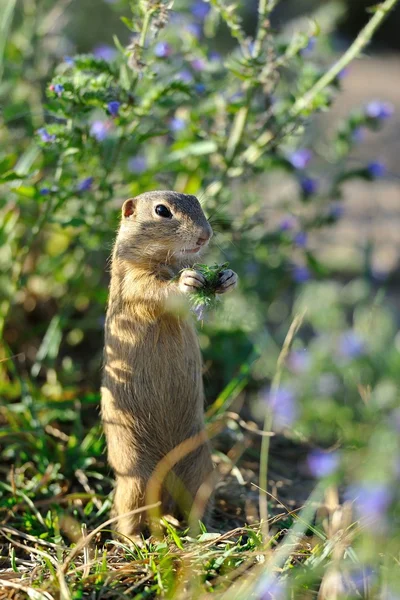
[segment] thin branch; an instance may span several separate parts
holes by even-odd
[[[293,339],[301,325],[304,318],[304,313],[295,317],[286,336],[283,346],[278,358],[276,372],[271,385],[271,395],[275,395],[279,389],[284,363],[288,354]],[[259,482],[259,487],[263,490],[267,491],[268,465],[270,438],[269,436],[262,437],[260,459]],[[266,544],[269,532],[268,521],[268,504],[266,494],[260,492],[259,501],[260,519],[262,523],[262,530],[264,542]],[[264,431],[270,431],[272,426],[273,417],[271,408],[267,408],[264,424]]]
[[[291,117],[297,117],[305,108],[309,107],[312,102],[318,94],[331,84],[346,66],[361,53],[371,40],[374,34],[392,9],[393,9],[400,0],[385,0],[377,9],[373,16],[364,28],[359,34],[351,46],[343,55],[316,83],[305,95],[297,100],[293,106],[290,112]]]

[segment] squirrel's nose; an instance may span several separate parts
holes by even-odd
[[[197,243],[198,246],[202,246],[206,244],[209,240],[211,236],[206,234],[204,234],[198,238]]]

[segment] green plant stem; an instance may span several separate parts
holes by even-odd
[[[293,339],[301,325],[304,317],[304,313],[295,317],[285,338],[283,346],[278,358],[276,372],[272,382],[270,394],[272,399],[275,396],[280,386],[281,378],[285,360],[288,354]],[[261,444],[259,480],[259,487],[263,490],[267,491],[268,465],[270,438],[269,436],[263,436]],[[260,490],[259,503],[260,518],[262,525],[262,530],[264,543],[267,544],[269,532],[268,519],[268,501],[266,493]],[[271,431],[273,416],[271,408],[268,408],[265,416],[263,432]]]
[[[309,106],[318,94],[331,84],[343,69],[354,59],[358,56],[371,40],[374,34],[392,9],[398,4],[399,0],[385,0],[377,9],[373,16],[364,28],[359,34],[351,46],[343,55],[316,83],[307,93],[296,101],[290,112],[291,118],[296,117],[305,109]]]
[[[45,208],[30,231],[29,235],[24,245],[14,263],[14,266],[11,277],[11,284],[15,293],[20,288],[23,274],[23,267],[27,256],[31,249],[31,246],[34,240],[39,234],[48,221],[50,214],[56,210],[63,200],[59,200],[54,206],[54,196],[52,195],[49,199]],[[3,337],[4,327],[10,310],[12,305],[12,299],[8,298],[6,303],[2,309],[2,313],[0,316],[0,342]],[[59,182],[62,174],[62,159],[60,159],[56,169],[54,180],[55,183]]]
[[[244,131],[245,129],[253,95],[254,82],[248,82],[245,84],[246,100],[245,105],[238,111],[227,143],[226,158],[228,165],[228,169],[234,159]],[[262,46],[268,31],[266,20],[270,13],[280,0],[259,0],[258,11],[258,25],[252,58],[257,59],[261,55]]]
[[[259,56],[268,30],[266,20],[279,1],[280,0],[259,0],[258,11],[258,27],[254,47],[254,54],[257,58]]]
[[[4,67],[4,54],[8,37],[11,27],[14,14],[15,4],[16,6],[16,0],[9,0],[5,4],[0,19],[0,81],[1,83]]]
[[[149,10],[147,10],[144,16],[142,29],[140,35],[139,44],[142,49],[144,48],[147,35],[150,24],[153,11]]]
[[[309,91],[294,104],[290,111],[287,125],[294,121],[305,108],[307,108],[317,95],[324,89],[331,84],[341,71],[355,58],[360,54],[370,41],[372,37],[390,11],[395,7],[399,0],[386,0],[377,10],[374,15],[350,47],[336,63],[318,81]],[[245,150],[239,159],[240,163],[254,164],[261,156],[274,138],[273,133],[267,130],[262,132],[258,138]]]

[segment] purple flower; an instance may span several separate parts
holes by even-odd
[[[202,71],[204,70],[206,65],[203,59],[201,58],[196,58],[191,61],[191,64],[192,68],[196,71]]]
[[[357,333],[352,330],[349,330],[341,335],[339,339],[339,354],[343,357],[348,359],[352,359],[357,358],[365,354],[365,346],[364,342]]]
[[[300,350],[293,350],[289,353],[287,361],[288,368],[293,372],[297,374],[300,374],[308,371],[311,365],[311,358],[309,353],[307,349],[302,349]]]
[[[202,31],[201,27],[199,24],[195,23],[187,23],[185,27],[186,31],[191,35],[197,39],[199,39],[201,35]]]
[[[313,36],[309,38],[307,46],[303,49],[300,51],[301,56],[307,56],[311,54],[315,48],[317,41],[316,37],[314,36]]]
[[[293,241],[297,246],[304,248],[307,244],[308,239],[308,235],[307,232],[301,231],[294,236]]]
[[[300,179],[300,183],[301,189],[303,193],[305,196],[309,196],[317,192],[319,188],[319,182],[317,179],[306,176]]]
[[[40,128],[37,132],[41,138],[42,141],[46,143],[54,142],[56,138],[57,137],[53,134],[49,134],[46,128]]]
[[[50,194],[51,193],[51,189],[49,188],[41,188],[39,191],[40,195],[41,195],[45,196]]]
[[[73,57],[69,56],[65,56],[63,60],[64,60],[64,62],[70,66],[73,66],[75,63],[75,61]]]
[[[288,217],[284,217],[281,221],[279,225],[280,232],[284,232],[292,230],[296,227],[297,223],[297,219],[295,217],[289,216]]]
[[[367,166],[367,169],[370,175],[374,178],[379,178],[385,176],[385,175],[387,171],[386,165],[382,162],[378,161],[372,161],[374,162],[370,162]]]
[[[96,46],[93,50],[93,55],[97,58],[102,59],[108,62],[111,62],[116,57],[117,53],[116,49],[113,47],[109,45],[105,44],[101,44]]]
[[[210,5],[202,0],[195,0],[195,1],[192,6],[191,11],[192,15],[197,19],[201,21],[203,21],[207,16],[210,10]]]
[[[309,269],[305,266],[295,266],[293,270],[293,280],[297,283],[303,283],[309,281],[311,278],[311,274]]]
[[[340,81],[347,77],[350,71],[349,67],[345,67],[345,68],[341,70],[337,76],[337,79]]]
[[[120,109],[121,103],[118,101],[110,101],[107,106],[108,110],[112,117],[117,117],[119,112],[119,107]]]
[[[199,321],[203,321],[205,316],[205,306],[203,305],[197,305],[193,307],[192,306],[192,311],[195,315],[196,317]]]
[[[170,129],[175,132],[181,131],[186,128],[186,122],[183,118],[175,117],[170,120]]]
[[[388,119],[393,116],[394,112],[394,107],[391,103],[377,100],[375,100],[368,103],[365,109],[366,115],[370,118],[382,121]]]
[[[359,594],[364,594],[366,590],[371,586],[375,577],[375,573],[371,567],[366,567],[364,568],[357,568],[352,571],[347,576],[342,576],[343,587],[345,592],[349,594],[353,595],[355,591]]]
[[[110,128],[110,124],[106,121],[95,120],[90,127],[90,132],[91,136],[95,138],[96,140],[100,142],[107,138],[109,133]]]
[[[79,182],[78,181],[77,188],[76,188],[78,192],[82,192],[90,190],[92,186],[94,179],[93,177],[89,177],[84,179]]]
[[[274,425],[279,429],[286,427],[290,427],[297,419],[298,415],[298,410],[295,396],[291,388],[286,386],[282,386],[273,392],[271,389],[266,398],[267,403],[273,414]]]
[[[352,138],[353,142],[358,143],[364,141],[366,131],[364,127],[358,127],[354,129],[352,133]]]
[[[308,149],[300,149],[293,152],[289,155],[288,159],[294,168],[301,170],[306,168],[310,162],[313,156],[312,152]]]
[[[343,216],[344,212],[344,207],[342,203],[338,202],[334,203],[331,203],[329,207],[328,208],[328,216],[336,220],[337,220]]]
[[[262,578],[256,589],[255,596],[256,600],[282,600],[286,595],[286,584],[280,580],[274,575],[268,574],[266,577]]]
[[[390,505],[392,500],[392,492],[388,485],[377,482],[363,482],[365,483],[353,484],[346,490],[345,497],[346,500],[353,503],[356,514],[358,518],[363,520],[366,526],[373,530],[380,530],[385,527],[386,519],[386,512]]]
[[[141,156],[137,155],[129,159],[127,164],[129,171],[133,173],[140,174],[146,171],[147,167],[147,160],[145,156]]]
[[[159,58],[167,58],[171,55],[172,51],[172,47],[166,42],[158,42],[155,47],[154,52],[155,55]]]
[[[321,478],[328,476],[332,474],[337,470],[340,461],[339,456],[337,452],[332,452],[328,453],[318,449],[312,451],[308,456],[307,461],[310,471],[314,477]]]
[[[218,62],[222,59],[221,54],[215,51],[211,51],[209,54],[208,59],[209,57],[210,62]]]
[[[189,70],[185,69],[184,69],[177,74],[177,78],[185,83],[191,83],[193,80],[193,76]]]
[[[64,86],[60,84],[56,84],[54,85],[50,85],[49,88],[52,92],[53,91],[60,97],[62,93],[64,90]]]

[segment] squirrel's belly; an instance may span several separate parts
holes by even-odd
[[[171,410],[177,412],[191,410],[194,418],[193,410],[197,404],[202,412],[203,405],[202,362],[196,334],[190,323],[180,322],[178,326],[167,321],[158,323],[145,329],[136,329],[132,326],[118,333],[108,330],[106,336],[103,384],[110,392],[115,406],[123,405],[125,409],[129,408],[135,414],[155,409],[161,414],[170,414]]]

